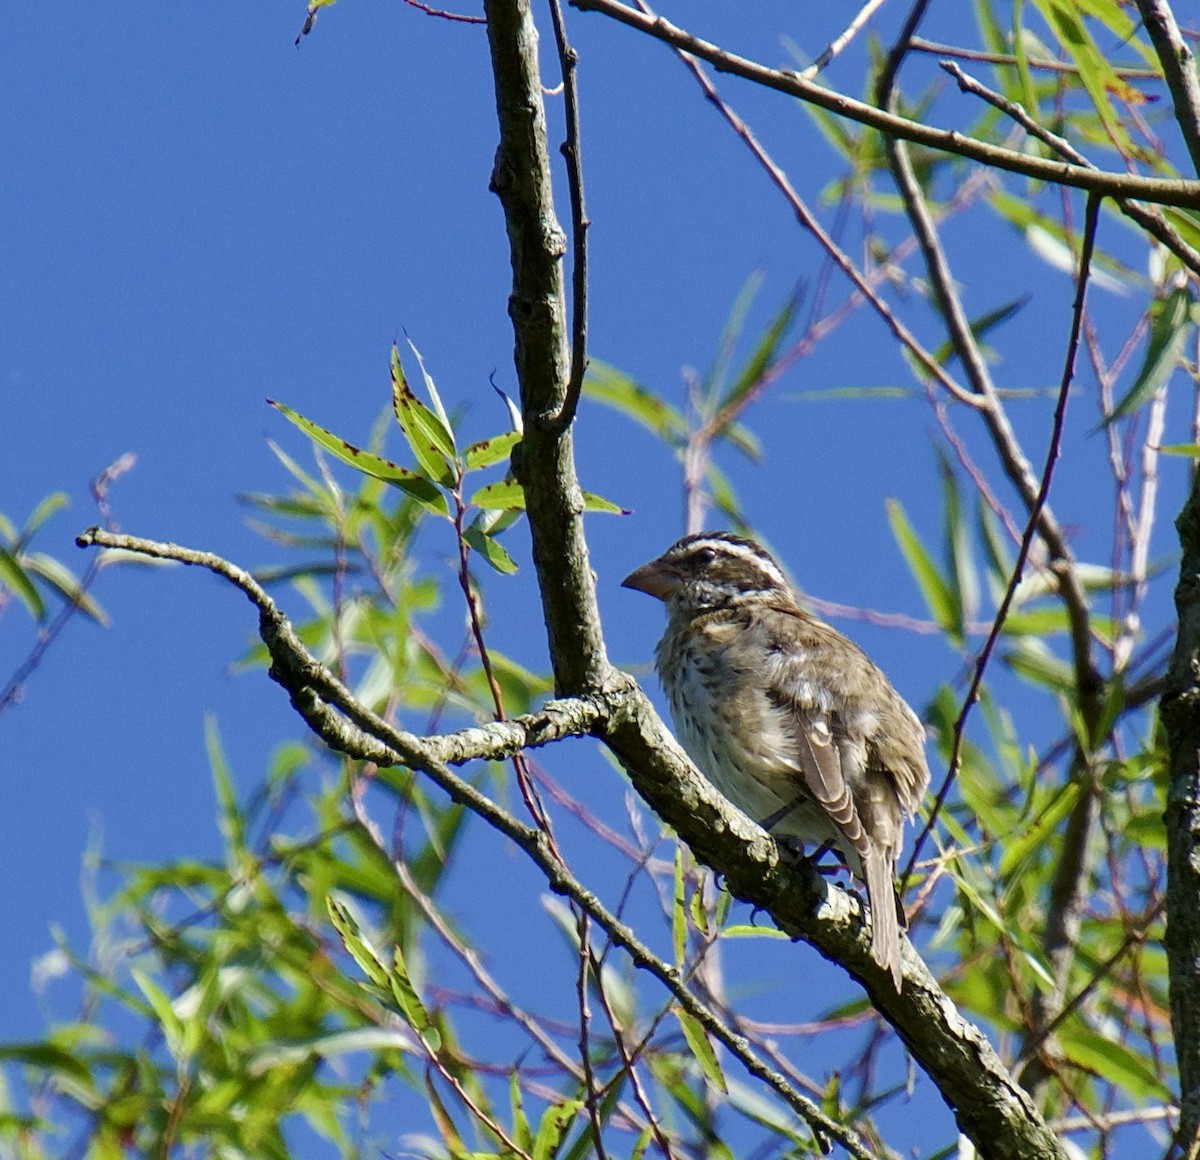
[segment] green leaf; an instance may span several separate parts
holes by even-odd
[[[10,1042],[0,1044],[0,1060],[10,1060],[40,1070],[59,1072],[72,1080],[90,1085],[92,1077],[90,1067],[76,1052],[64,1050],[48,1042]]]
[[[1115,107],[1109,94],[1115,93],[1134,104],[1141,104],[1141,96],[1120,78],[1086,28],[1077,4],[1064,0],[1035,0],[1036,6],[1077,69],[1082,82],[1109,135],[1124,157],[1137,156],[1139,152],[1129,134],[1125,120]]]
[[[394,345],[391,354],[391,372],[393,409],[398,423],[417,461],[427,476],[448,487],[453,485],[455,476],[453,466],[455,455],[453,440],[447,428],[443,426],[439,418],[416,397],[409,386],[401,364],[398,349]]]
[[[268,399],[268,403],[282,414],[320,446],[332,453],[335,457],[367,475],[403,490],[429,511],[448,519],[449,509],[445,496],[433,482],[423,476],[372,453],[356,447],[279,402]]]
[[[728,1093],[728,1087],[714,1049],[703,1026],[689,1013],[676,1005],[673,1010],[680,1023],[689,1046],[703,1073],[714,1088],[722,1093]]]
[[[392,994],[408,1022],[432,1051],[437,1052],[441,1043],[441,1036],[412,982],[400,947],[395,945],[392,968],[389,973],[389,983]]]
[[[524,491],[521,485],[514,481],[498,481],[484,486],[477,490],[470,498],[467,506],[474,506],[487,510],[507,510],[524,511],[526,504]]]
[[[1114,1039],[1086,1029],[1069,1026],[1060,1031],[1060,1042],[1067,1059],[1114,1085],[1126,1096],[1135,1101],[1169,1101],[1172,1097],[1170,1091],[1155,1075],[1148,1061],[1130,1048]]]
[[[780,354],[780,348],[792,327],[802,299],[801,291],[797,288],[788,296],[783,305],[765,329],[754,350],[729,390],[721,400],[717,409],[721,410],[740,403],[748,393],[757,387],[773,368]]]
[[[1015,873],[1019,873],[1026,859],[1043,848],[1054,849],[1059,845],[1056,836],[1057,828],[1070,811],[1078,797],[1079,785],[1068,783],[1057,790],[1038,817],[1010,832],[1006,838],[1000,863],[1000,877],[1006,881]]]
[[[522,435],[515,430],[476,442],[467,447],[464,453],[464,460],[467,470],[476,470],[492,466],[510,458],[513,450],[522,439]]]
[[[584,511],[611,514],[630,515],[632,510],[623,508],[618,505],[591,492],[583,491]]]
[[[231,874],[236,876],[244,870],[242,863],[246,850],[245,818],[239,808],[227,761],[222,749],[215,719],[210,714],[205,721],[205,743],[218,805],[219,826],[226,849],[226,861]]]
[[[646,428],[675,448],[682,447],[687,440],[688,426],[681,412],[663,401],[658,395],[642,386],[615,368],[594,358],[589,364],[584,386],[584,395],[614,409]]]
[[[0,588],[8,586],[27,608],[34,620],[40,623],[44,621],[46,613],[44,601],[21,564],[14,555],[5,548],[0,547]]]
[[[949,585],[939,572],[931,556],[920,540],[907,518],[898,500],[888,499],[887,508],[893,534],[920,589],[932,616],[942,629],[960,647],[963,640],[959,618],[959,603]]]
[[[494,569],[501,574],[510,575],[518,572],[518,566],[506,549],[490,535],[485,532],[478,522],[474,521],[463,530],[463,538],[471,548],[481,556]]]
[[[585,1105],[583,1100],[576,1098],[569,1098],[546,1108],[540,1120],[532,1152],[534,1160],[551,1160],[558,1152],[571,1126],[581,1110]]]
[[[674,868],[674,887],[672,913],[672,926],[674,961],[677,968],[682,969],[685,963],[687,942],[687,915],[683,847],[677,842],[675,851]]]
[[[1168,380],[1181,360],[1184,347],[1196,324],[1191,309],[1194,300],[1188,289],[1177,289],[1165,298],[1156,300],[1150,307],[1150,333],[1142,366],[1131,388],[1101,425],[1106,426],[1129,414],[1150,400]]]
[[[340,936],[347,951],[373,984],[386,991],[390,990],[391,982],[388,966],[364,937],[357,922],[347,907],[332,895],[327,895],[326,900],[327,909],[332,923]]]
[[[518,1147],[527,1153],[531,1150],[534,1142],[533,1133],[524,1106],[521,1088],[521,1079],[519,1069],[514,1066],[510,1072],[509,1093],[513,1124],[513,1138]]]
[[[62,492],[54,492],[40,501],[26,522],[21,534],[21,542],[26,544],[36,531],[55,513],[68,505],[69,501],[67,495]]]
[[[441,424],[442,430],[447,444],[443,449],[448,458],[454,460],[456,453],[456,446],[453,435],[453,429],[443,405],[440,396],[433,379],[427,372],[422,355],[411,339],[405,339],[417,360],[425,387]]]
[[[971,534],[963,509],[957,477],[949,458],[940,448],[938,454],[943,491],[945,553],[953,591],[956,601],[956,616],[960,642],[965,639],[968,623],[975,618],[979,605],[980,585],[973,558]]]
[[[111,621],[102,608],[82,587],[76,575],[59,560],[45,553],[33,552],[25,556],[23,561],[26,571],[40,578],[66,601],[76,605],[80,610],[99,624],[106,627]]]

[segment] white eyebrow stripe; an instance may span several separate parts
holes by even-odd
[[[729,556],[751,562],[768,574],[775,583],[784,588],[788,587],[787,581],[778,565],[764,552],[749,544],[736,542],[717,535],[694,541],[689,545],[688,553],[707,547],[711,547]]]

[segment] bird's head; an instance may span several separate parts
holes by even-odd
[[[664,601],[670,609],[702,610],[733,606],[748,599],[791,598],[791,589],[782,571],[769,554],[751,540],[723,531],[698,533],[681,539],[659,557],[638,568],[623,580],[622,586],[642,591]]]

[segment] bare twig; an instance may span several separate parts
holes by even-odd
[[[877,312],[902,346],[910,352],[916,361],[958,401],[970,407],[980,407],[980,401],[960,386],[938,360],[923,347],[829,234],[796,191],[787,176],[773,160],[748,126],[723,100],[697,61],[681,48],[677,53],[700,85],[705,94],[751,151],[788,202],[801,226],[812,234],[830,257]],[[636,0],[645,9],[644,0]]]
[[[955,78],[961,91],[976,95],[1004,113],[1061,156],[1072,163],[1096,170],[1096,166],[1064,138],[1051,132],[1030,116],[1020,103],[1010,101],[968,75],[953,61],[942,61],[940,66]],[[1115,203],[1121,211],[1164,245],[1195,273],[1200,275],[1200,253],[1180,235],[1157,208],[1147,208],[1127,198],[1116,198]]]
[[[103,557],[97,556],[88,562],[74,590],[72,598],[64,604],[47,626],[40,632],[29,652],[0,690],[0,715],[19,701],[25,684],[40,665],[49,650],[84,604],[88,593],[105,563]],[[108,490],[112,483],[136,465],[136,455],[125,453],[96,476],[91,483],[90,490],[97,509],[109,530],[115,530],[116,525],[108,503]]]
[[[588,304],[588,249],[587,234],[590,224],[587,216],[584,190],[577,76],[578,54],[568,41],[560,0],[550,0],[550,9],[562,75],[566,121],[566,137],[560,148],[566,163],[572,222],[572,349],[570,378],[562,409],[556,421],[559,428],[566,428],[573,421],[581,394],[587,365]]]
[[[942,130],[889,113],[799,77],[795,72],[770,68],[724,50],[673,25],[661,17],[650,17],[616,0],[571,0],[573,5],[583,10],[599,12],[680,50],[709,62],[716,68],[805,101],[889,135],[1035,179],[1077,188],[1106,197],[1131,197],[1159,204],[1191,208],[1200,207],[1200,181],[1148,178],[1107,171],[1092,171],[1082,167],[1035,157],[973,138],[957,131]]]
[[[913,36],[908,43],[912,50],[934,55],[982,63],[1018,66],[1021,62],[1015,55],[974,50],[928,40]],[[1024,61],[1030,69],[1078,75],[1079,67],[1068,61],[1059,61],[1036,57],[1030,57]],[[1116,68],[1114,74],[1123,79],[1134,79],[1157,80],[1161,75],[1154,69]]]
[[[851,42],[867,23],[871,17],[882,5],[885,0],[865,0],[859,11],[845,28],[818,56],[813,63],[800,71],[799,75],[807,80],[811,80],[828,66]]]
[[[996,615],[991,632],[977,658],[970,684],[954,726],[951,756],[946,775],[936,795],[929,816],[916,841],[902,877],[902,884],[906,884],[923,846],[936,821],[959,769],[966,722],[971,709],[978,697],[985,670],[998,640],[1021,577],[1047,500],[1064,430],[1066,409],[1080,336],[1088,276],[1095,237],[1101,198],[1092,195],[1088,200],[1087,212],[1071,331],[1049,446],[1038,492],[1027,522],[1009,583]]]

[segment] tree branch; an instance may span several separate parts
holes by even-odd
[[[1036,157],[976,139],[959,132],[938,129],[884,111],[802,78],[795,72],[770,68],[724,50],[677,27],[660,17],[647,15],[614,0],[570,0],[580,10],[599,12],[710,63],[716,68],[802,100],[887,134],[1025,176],[1110,197],[1133,197],[1153,203],[1200,209],[1200,181],[1159,179],[1098,170]]]
[[[1162,68],[1164,78],[1172,97],[1176,122],[1179,127],[1196,173],[1200,176],[1200,80],[1197,76],[1194,56],[1183,37],[1167,0],[1137,0],[1137,7]]]
[[[1176,646],[1168,671],[1161,712],[1168,739],[1169,778],[1166,814],[1168,869],[1166,944],[1168,959],[1172,1024],[1181,1086],[1181,1113],[1176,1142],[1189,1159],[1200,1153],[1200,873],[1200,863],[1195,856],[1200,833],[1200,473],[1194,473],[1191,493],[1176,522],[1183,557],[1175,597],[1179,625]]]
[[[554,211],[544,105],[537,61],[537,35],[526,0],[485,0],[500,136],[491,185],[503,204],[514,279],[508,307],[515,332],[515,362],[524,419],[524,435],[512,466],[524,488],[529,510],[539,515],[530,521],[533,551],[557,690],[567,694],[604,687],[613,677],[601,634],[594,582],[583,531],[583,499],[574,468],[571,428],[559,421],[568,403],[571,372],[562,263],[567,243]]]
[[[77,538],[78,545],[117,548],[204,568],[234,583],[259,610],[259,633],[272,658],[270,673],[312,729],[331,748],[382,769],[403,765],[425,774],[453,799],[512,841],[542,872],[552,890],[571,899],[691,1014],[748,1069],[819,1132],[828,1135],[861,1160],[873,1157],[854,1132],[831,1120],[755,1052],[749,1043],[688,991],[675,968],[658,958],[564,866],[540,831],[521,822],[452,770],[447,762],[510,756],[520,743],[539,744],[586,729],[606,742],[626,767],[638,792],[710,868],[723,876],[732,894],[771,914],[780,929],[807,942],[858,979],[938,1087],[962,1129],[990,1159],[1001,1160],[1065,1160],[1057,1140],[1004,1067],[983,1033],[963,1018],[906,939],[903,945],[904,988],[897,994],[889,973],[875,964],[859,897],[826,882],[809,862],[782,851],[771,837],[727,802],[695,768],[633,681],[618,673],[604,692],[548,704],[539,714],[469,729],[444,737],[421,738],[397,729],[357,702],[347,688],[310,654],[283,613],[248,572],[212,553],[91,528]]]

